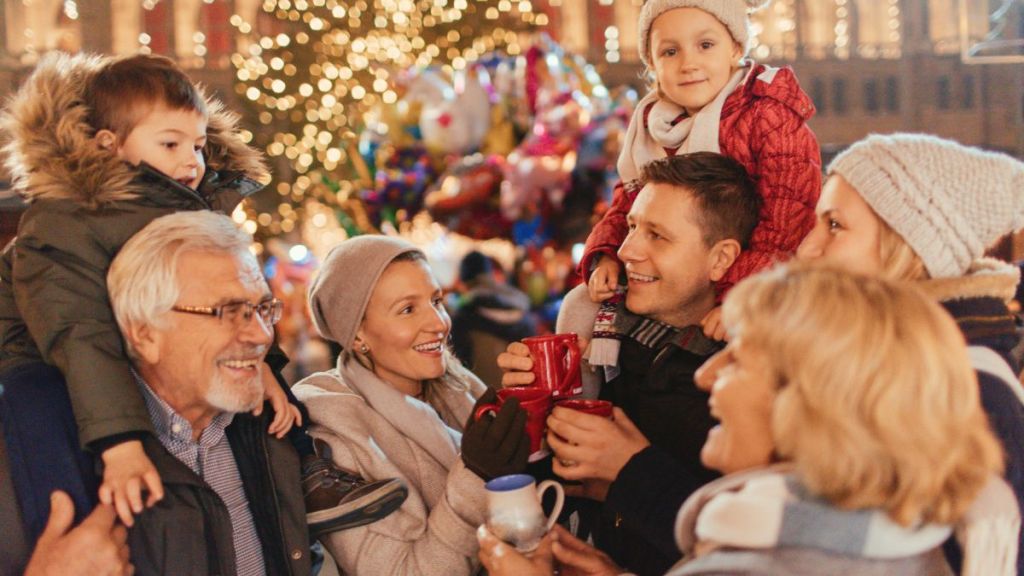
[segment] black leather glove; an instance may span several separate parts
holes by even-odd
[[[486,481],[504,475],[520,473],[525,470],[529,454],[530,442],[525,430],[527,415],[519,406],[518,398],[510,398],[505,401],[496,415],[486,414],[476,421],[473,416],[479,406],[489,403],[485,394],[477,402],[467,424],[462,437],[461,455],[466,467]],[[491,403],[497,399],[491,392]]]

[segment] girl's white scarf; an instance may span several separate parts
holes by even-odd
[[[947,525],[927,524],[903,527],[878,510],[840,510],[809,494],[793,474],[783,465],[769,469],[728,476],[704,487],[688,499],[677,517],[676,528],[677,541],[685,556],[692,557],[720,547],[751,549],[766,549],[789,546],[816,549],[849,556],[877,559],[892,559],[919,555],[941,546],[955,528]],[[1020,518],[1012,491],[1000,478],[993,476],[955,530],[964,552],[963,575],[1009,575],[1015,572]]]
[[[628,186],[640,177],[640,170],[653,160],[666,157],[665,148],[676,149],[678,154],[705,151],[719,153],[719,130],[722,109],[727,98],[743,82],[753,67],[751,62],[745,61],[743,66],[735,71],[726,85],[713,100],[696,114],[675,122],[686,110],[669,100],[660,98],[657,91],[652,90],[639,102],[634,110],[617,163],[619,178]],[[653,106],[648,116],[645,130],[644,112],[653,102]]]

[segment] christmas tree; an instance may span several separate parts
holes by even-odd
[[[361,228],[359,210],[343,210],[359,187],[371,185],[370,176],[355,147],[365,112],[375,106],[396,104],[400,97],[395,88],[396,76],[412,68],[437,67],[449,72],[464,69],[483,56],[498,51],[513,55],[521,53],[521,33],[547,23],[547,16],[535,10],[530,0],[265,0],[257,27],[267,33],[253,35],[253,42],[231,57],[238,77],[237,91],[251,107],[252,143],[268,155],[275,177],[263,194],[235,218],[249,230],[264,238],[293,230],[314,214],[305,214],[307,200],[313,200],[322,214],[329,205],[344,227]],[[242,33],[251,33],[256,25],[236,18],[232,22]]]

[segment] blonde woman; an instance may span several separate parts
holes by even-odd
[[[863,273],[914,282],[947,310],[956,320],[967,341],[985,411],[1007,457],[1005,476],[1015,491],[1020,509],[1024,512],[1024,391],[1018,380],[1020,368],[1010,351],[1020,340],[1007,304],[1014,295],[1020,274],[1015,266],[984,256],[984,250],[1005,235],[1024,227],[1024,163],[1004,155],[982,151],[950,141],[918,134],[873,135],[851,146],[831,163],[817,209],[817,222],[796,253],[799,259],[821,261]],[[1018,570],[1024,575],[1024,555],[1018,559]],[[952,561],[957,564],[956,549],[949,549]]]
[[[676,520],[676,537],[685,559],[668,573],[674,576],[705,574],[949,574],[940,546],[955,531],[965,546],[964,574],[1013,575],[1020,521],[1009,487],[997,475],[1003,464],[999,446],[988,426],[961,334],[940,307],[912,287],[830,269],[800,266],[780,268],[741,282],[726,298],[722,315],[731,337],[728,346],[702,367],[697,383],[711,391],[710,406],[721,424],[711,432],[701,454],[705,465],[730,474],[700,489],[686,501]],[[591,575],[621,573],[606,557],[561,531],[533,560],[526,560],[485,532],[480,557],[492,574],[550,574],[553,560]]]
[[[295,394],[307,404],[312,422],[310,432],[334,460],[370,479],[398,477],[410,488],[408,498],[396,512],[373,524],[327,535],[321,540],[344,573],[373,575],[464,576],[478,572],[476,527],[484,520],[484,480],[525,470],[529,445],[525,432],[525,414],[513,399],[505,403],[495,418],[470,419],[474,403],[486,387],[453,357],[446,346],[452,322],[443,308],[441,290],[421,251],[404,240],[372,235],[349,239],[331,250],[310,290],[310,306],[315,326],[323,337],[340,343],[343,349],[335,369],[307,377],[294,387]]]

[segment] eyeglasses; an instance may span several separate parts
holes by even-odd
[[[172,306],[173,311],[184,313],[211,316],[230,322],[240,329],[252,319],[254,312],[258,314],[264,325],[268,327],[274,325],[280,320],[283,309],[283,302],[275,297],[256,304],[246,301],[236,301],[214,307],[194,306]]]

